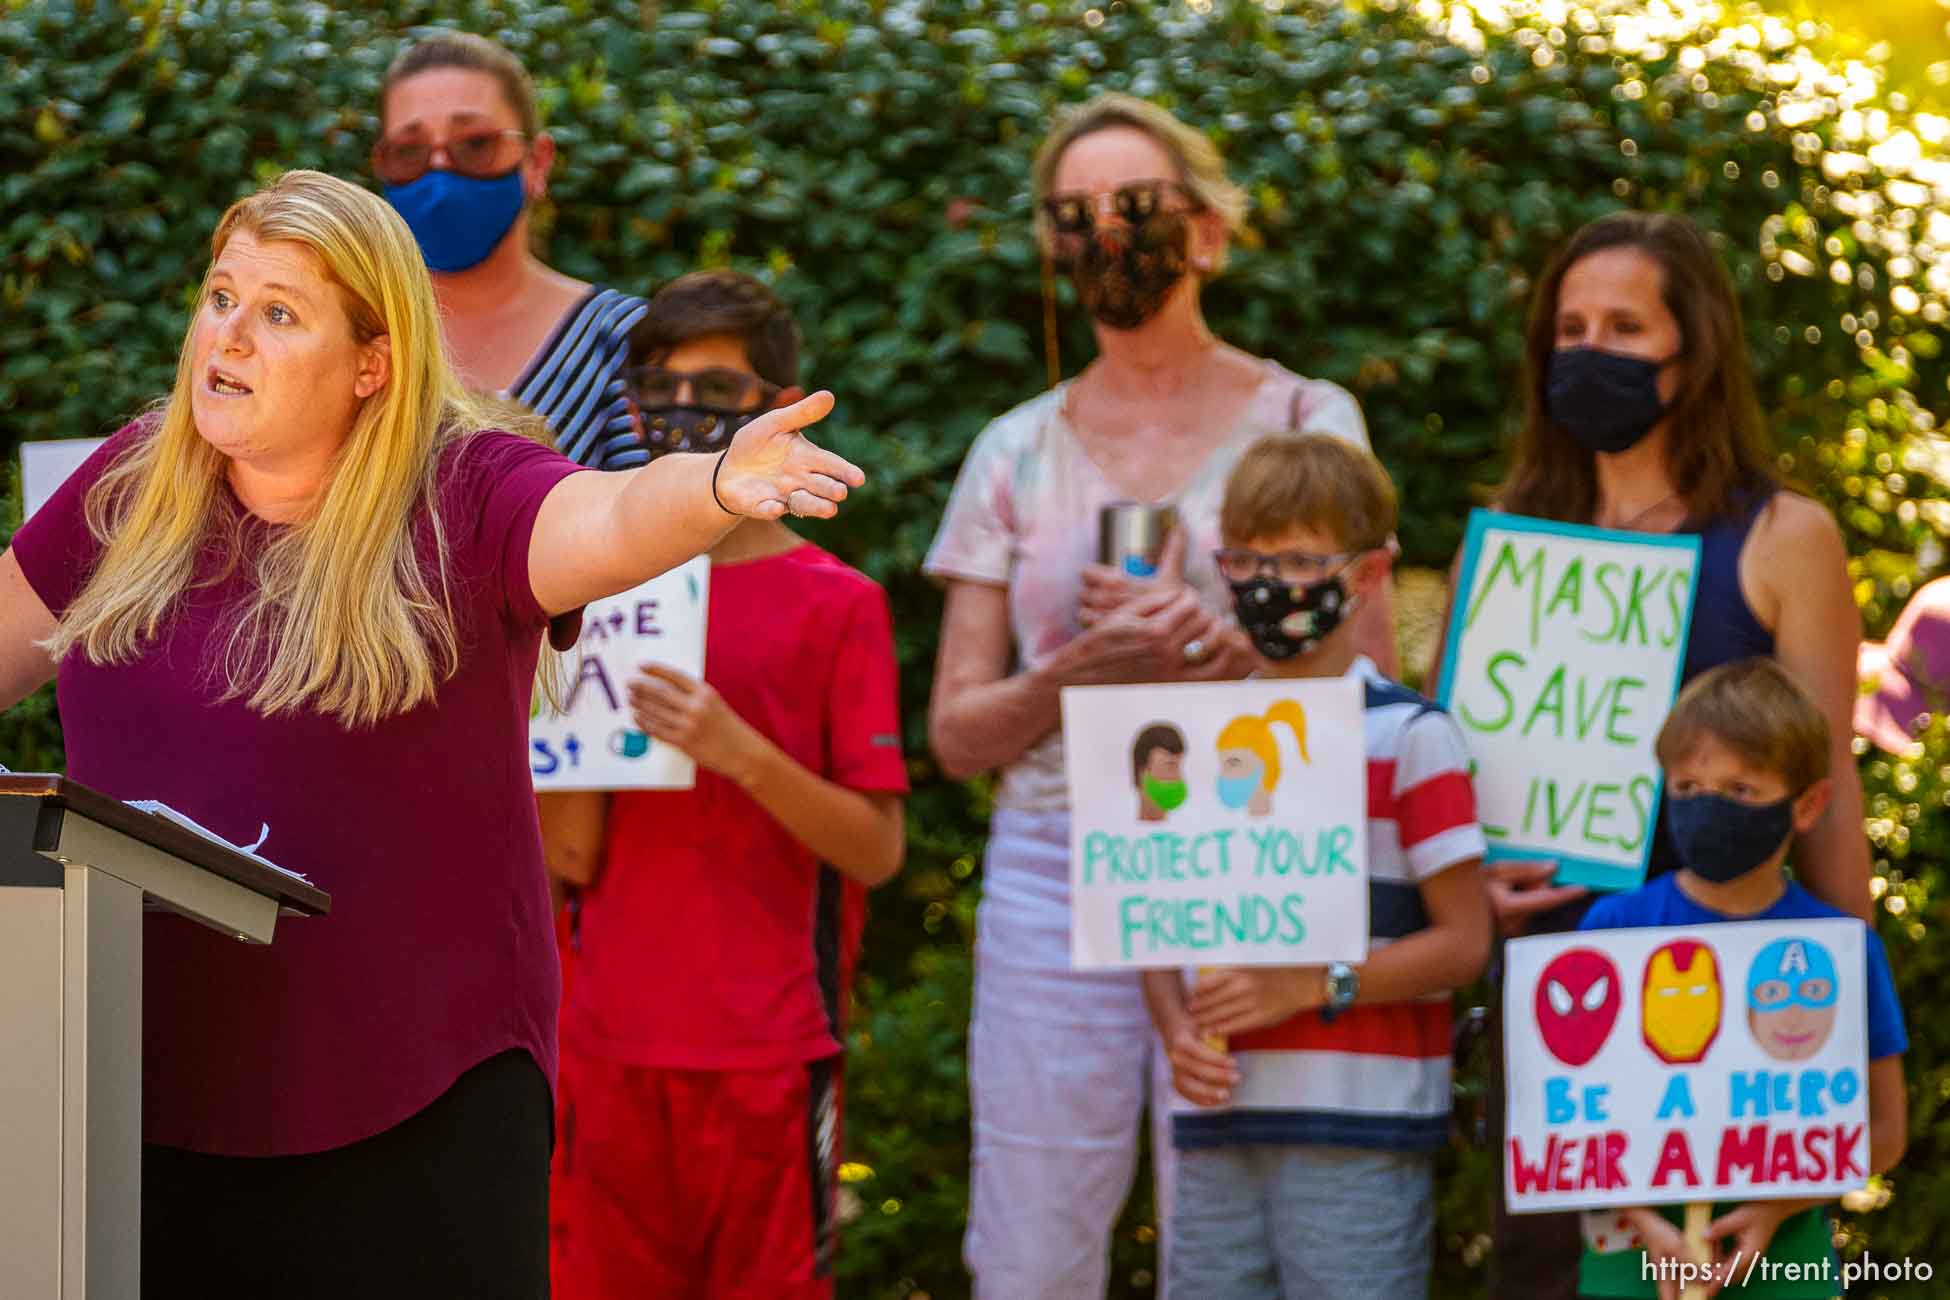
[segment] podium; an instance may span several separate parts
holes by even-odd
[[[140,1286],[143,912],[174,911],[245,943],[269,944],[279,915],[321,916],[330,910],[330,897],[311,885],[183,827],[57,776],[0,774],[0,1272],[8,1300],[136,1300]]]

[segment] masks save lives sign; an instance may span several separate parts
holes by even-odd
[[[1690,627],[1700,551],[1698,536],[1605,530],[1478,510],[1469,519],[1437,698],[1460,727],[1473,760],[1480,818],[1490,847],[1485,860],[1555,859],[1559,881],[1607,889],[1628,888],[1642,882],[1656,823],[1661,777],[1653,743],[1676,695]]]

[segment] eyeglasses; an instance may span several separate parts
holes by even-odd
[[[1175,195],[1194,209],[1200,206],[1189,190],[1177,182],[1155,180],[1124,185],[1104,196],[1081,193],[1053,194],[1042,201],[1043,210],[1053,230],[1060,235],[1088,235],[1094,232],[1099,212],[1107,200],[1112,212],[1131,226],[1140,226],[1167,209],[1167,195]]]
[[[674,370],[658,365],[642,365],[626,369],[625,380],[638,405],[647,409],[686,404],[735,413],[770,401],[780,391],[777,387],[748,372],[722,367],[691,371]],[[688,402],[680,403],[680,395],[687,386],[691,397]]]
[[[448,171],[476,179],[491,179],[504,175],[520,163],[527,150],[528,136],[522,130],[512,129],[484,130],[454,135],[438,146],[418,139],[380,139],[373,147],[371,163],[375,174],[386,184],[404,185],[419,179],[430,169],[436,152],[445,154]]]
[[[1243,548],[1226,547],[1214,551],[1214,558],[1220,573],[1230,583],[1243,583],[1268,573],[1281,582],[1293,585],[1309,582],[1328,575],[1359,556],[1362,552],[1348,552],[1329,555],[1317,555],[1301,551],[1291,551],[1269,554]]]

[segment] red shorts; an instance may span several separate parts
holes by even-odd
[[[694,1071],[631,1066],[576,1054],[564,1048],[560,1070],[558,1138],[552,1184],[552,1277],[555,1300],[608,1300],[620,1297],[680,1300],[829,1300],[839,1109],[839,1058],[756,1071]]]

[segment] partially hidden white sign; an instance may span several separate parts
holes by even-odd
[[[1677,693],[1692,612],[1699,537],[1601,530],[1479,510],[1470,516],[1437,697],[1459,725],[1474,762],[1479,814],[1489,846],[1486,860],[1551,859],[1559,864],[1557,880],[1604,889],[1630,888],[1644,880],[1662,785],[1653,743]]]
[[[1065,688],[1060,698],[1071,809],[1071,961],[1079,968],[1260,964],[1289,965],[1364,958],[1368,940],[1368,877],[1363,687],[1356,678]]]
[[[104,437],[23,442],[20,447],[23,520],[31,518],[48,499],[80,466],[85,459],[106,442]]]
[[[538,691],[530,722],[530,766],[536,790],[689,789],[695,784],[695,763],[682,751],[638,730],[628,703],[628,684],[644,663],[658,663],[697,677],[703,674],[710,560],[698,557],[625,593],[591,603],[584,611],[581,638],[570,656],[568,685],[562,713],[553,711]]]
[[[1865,926],[1852,918],[1593,931],[1519,939],[1506,946],[1504,993],[1507,1137],[1500,1155],[1507,1206],[1515,1212],[1725,1200],[1803,1197],[1830,1198],[1866,1184],[1868,1160]]]

